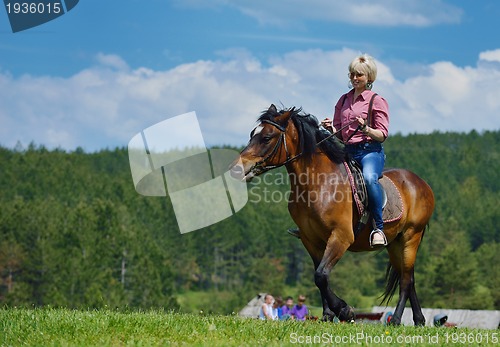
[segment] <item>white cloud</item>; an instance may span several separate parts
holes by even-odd
[[[111,54],[107,54],[99,53],[96,57],[97,62],[104,66],[108,66],[120,70],[126,70],[129,68],[127,63],[119,56]]]
[[[413,132],[450,131],[467,132],[473,129],[480,131],[485,130],[500,130],[500,123],[497,116],[500,111],[500,102],[496,96],[500,91],[500,87],[495,84],[500,77],[500,67],[493,71],[490,66],[487,71],[481,64],[476,67],[458,67],[449,62],[437,62],[428,67],[430,73],[423,75],[410,77],[403,81],[396,81],[392,84],[382,86],[383,94],[393,101],[391,125],[394,131],[399,131],[405,134]]]
[[[479,58],[481,60],[491,62],[500,62],[500,49],[495,49],[497,50],[493,50],[482,52],[480,53]]]
[[[319,119],[331,115],[334,104],[347,89],[347,65],[359,52],[348,49],[333,51],[313,50],[289,52],[262,62],[247,52],[227,52],[224,60],[202,61],[179,65],[169,70],[157,71],[147,68],[130,69],[120,57],[103,55],[96,60],[100,63],[67,78],[27,75],[16,78],[6,73],[0,73],[0,145],[11,147],[19,140],[25,145],[32,141],[52,148],[60,146],[69,150],[79,146],[91,151],[106,147],[125,146],[137,132],[162,120],[191,111],[196,111],[207,145],[221,144],[244,145],[259,113],[273,103],[288,107],[301,105],[305,112],[315,114]],[[459,67],[450,62],[437,62],[406,74],[404,79],[393,76],[390,65],[378,60],[379,75],[373,89],[389,100],[391,115],[391,133],[422,133],[435,131],[499,130],[500,95],[500,66],[496,64],[481,64],[481,59],[475,67]],[[480,58],[488,57],[488,52],[482,52]]]
[[[403,26],[426,27],[441,24],[455,24],[460,22],[463,14],[463,10],[442,0],[381,0],[377,1],[363,0],[354,1],[344,0],[327,1],[323,0],[310,0],[306,2],[302,0],[242,0],[238,1],[226,0],[213,0],[210,7],[221,6],[227,6],[235,8],[242,13],[254,18],[263,24],[286,26],[293,26],[302,21],[309,20],[316,20],[347,23],[364,26],[382,26],[386,27]],[[190,0],[178,5],[202,8],[208,7],[206,0]]]

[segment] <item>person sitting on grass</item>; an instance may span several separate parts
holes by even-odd
[[[298,299],[298,303],[292,309],[291,314],[293,318],[302,321],[304,321],[309,314],[309,312],[307,306],[303,303],[305,303],[306,297],[303,295],[299,295]]]
[[[282,315],[280,318],[282,320],[293,319],[293,317],[291,314],[294,304],[293,298],[290,296],[288,296],[285,300],[285,305],[284,305],[281,307]]]
[[[259,317],[262,320],[273,320],[277,319],[277,313],[273,315],[273,309],[274,299],[272,295],[270,294],[266,294],[264,298],[264,302],[260,308]]]
[[[273,315],[276,315],[278,320],[282,320],[282,311],[283,301],[281,296],[277,296],[273,305]]]

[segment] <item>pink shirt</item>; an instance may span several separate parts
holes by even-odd
[[[353,89],[345,94],[346,98],[343,94],[338,101],[335,107],[333,122],[333,126],[338,129],[352,121],[355,121],[350,125],[342,130],[341,134],[344,141],[355,131],[359,124],[355,119],[360,116],[366,119],[368,115],[369,103],[374,92],[370,90],[363,91],[353,103],[354,89]],[[382,131],[384,138],[388,138],[389,116],[388,104],[385,99],[378,95],[374,99],[373,103],[371,124],[367,125],[373,128]],[[370,141],[371,138],[359,131],[347,143],[354,144]]]

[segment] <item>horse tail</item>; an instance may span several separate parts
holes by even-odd
[[[425,234],[425,232],[429,230],[430,228],[430,221],[428,221],[428,222],[425,226],[422,232],[422,236],[420,242],[421,243]]]
[[[389,301],[391,300],[395,293],[397,289],[400,282],[400,275],[392,266],[390,262],[389,262],[387,266],[385,278],[386,281],[386,285],[384,293],[382,295],[383,297],[381,301],[380,305],[383,305],[385,302],[388,306]]]

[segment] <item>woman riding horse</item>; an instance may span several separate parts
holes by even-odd
[[[260,116],[258,126],[252,131],[250,141],[240,154],[239,162],[234,164],[231,170],[232,176],[248,180],[267,171],[285,165],[290,177],[290,190],[288,208],[292,218],[300,230],[301,241],[313,260],[315,272],[314,278],[321,294],[323,306],[323,320],[332,320],[335,316],[344,321],[352,321],[355,316],[354,311],[342,299],[335,295],[329,273],[347,250],[356,252],[373,250],[369,243],[371,228],[367,225],[362,229],[358,237],[354,237],[354,229],[361,218],[354,201],[351,187],[344,164],[346,153],[339,139],[331,137],[325,141],[329,133],[319,128],[317,119],[313,116],[302,113],[294,108],[278,111],[273,104]],[[410,171],[399,169],[383,171],[384,176],[391,180],[401,195],[403,209],[400,218],[386,224],[384,230],[388,242],[387,249],[390,261],[387,273],[387,281],[383,301],[390,301],[399,283],[399,299],[390,324],[400,324],[406,301],[410,299],[415,325],[425,325],[425,320],[415,291],[414,278],[414,267],[417,251],[434,207],[434,197],[431,189],[426,182]]]

